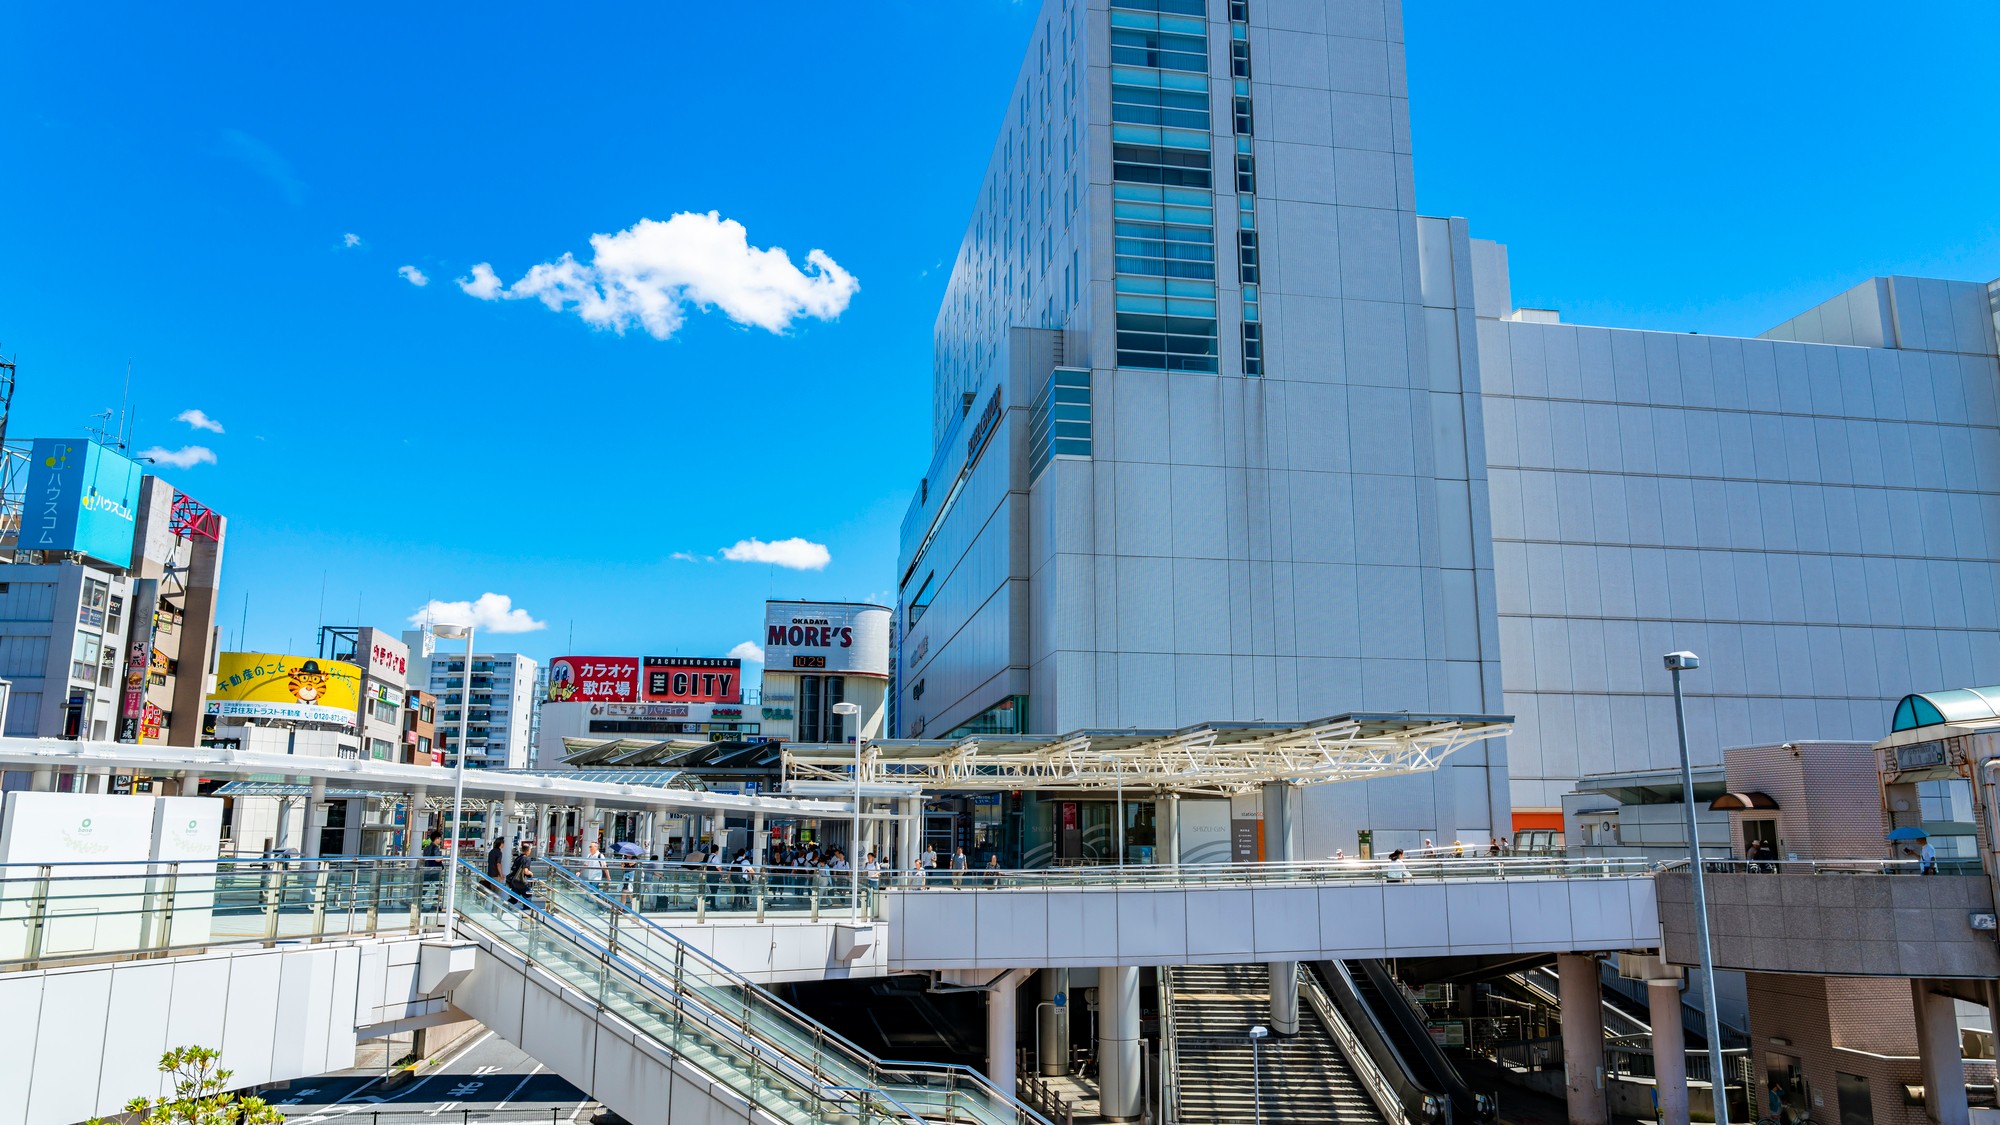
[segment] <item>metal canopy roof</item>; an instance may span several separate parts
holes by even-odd
[[[453,770],[379,761],[114,742],[0,737],[0,769],[29,770],[46,767],[131,771],[159,775],[189,772],[208,778],[284,783],[326,779],[328,788],[403,796],[419,785],[448,797],[453,785]],[[675,771],[636,771],[613,780],[584,780],[576,770],[521,771],[469,769],[464,772],[465,796],[472,801],[518,800],[524,803],[556,807],[578,807],[587,800],[604,809],[643,811],[666,810],[815,817],[849,816],[852,802],[719,793],[676,787]]]
[[[706,741],[675,739],[668,740],[608,739],[570,736],[563,739],[566,765],[579,768],[604,766],[627,767],[676,767],[683,770],[768,770],[777,768],[777,744],[766,740],[744,741],[740,740]]]
[[[1303,723],[1236,722],[1204,724],[1171,731],[1140,729],[1085,731],[1053,736],[970,736],[957,740],[885,740],[868,743],[863,772],[866,782],[916,782],[928,791],[1018,789],[1108,790],[1123,788],[1225,796],[1281,781],[1304,785],[1424,772],[1435,769],[1446,755],[1472,743],[1510,732],[1511,716],[1416,714],[1345,714]],[[853,745],[789,745],[783,754],[786,782],[853,779]]]

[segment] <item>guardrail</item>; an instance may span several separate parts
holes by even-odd
[[[1576,878],[1620,878],[1652,875],[1654,862],[1638,857],[1585,858],[1543,857],[1494,858],[1469,857],[1402,860],[1331,860],[1246,864],[1131,865],[1087,867],[1058,867],[1023,870],[986,869],[964,872],[930,873],[926,878],[904,873],[884,890],[929,891],[1012,889],[1055,890],[1106,887],[1183,888],[1342,883],[1375,883]]]
[[[1703,856],[1703,872],[1715,874],[1749,873],[1762,874],[1864,875],[1919,875],[1925,873],[1920,859],[1852,858],[1793,859],[1782,860],[1727,857],[1715,858]],[[1932,873],[1954,875],[1977,875],[1984,872],[1979,859],[1939,858]],[[1686,873],[1689,868],[1689,860],[1679,859],[1660,864],[1659,870],[1664,873]]]
[[[443,871],[408,859],[332,858],[316,860],[109,861],[80,863],[0,865],[0,971],[97,960],[185,954],[220,945],[333,940],[356,936],[432,930],[441,907]]]

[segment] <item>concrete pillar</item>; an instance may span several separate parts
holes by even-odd
[[[507,851],[510,855],[517,850],[519,841],[518,824],[520,813],[520,806],[516,794],[506,792],[503,796],[502,816],[495,830],[495,834],[507,842]]]
[[[56,774],[54,767],[43,766],[35,768],[31,774],[31,790],[35,792],[55,792]]]
[[[300,856],[307,858],[318,858],[321,853],[321,832],[318,825],[319,811],[325,800],[326,783],[324,778],[312,778],[309,783],[309,791],[304,810],[304,837]]]
[[[1156,799],[1156,839],[1155,856],[1158,863],[1176,865],[1181,862],[1179,832],[1180,796],[1175,793]]]
[[[359,855],[364,851],[363,834],[361,825],[365,817],[366,799],[349,799],[344,801],[345,812],[340,855]]]
[[[1032,970],[1018,969],[1003,973],[986,994],[987,1075],[998,1089],[1011,1096],[1017,1088],[1016,1072],[1018,1012],[1017,998],[1018,984]]]
[[[1686,1073],[1685,1038],[1682,1023],[1682,1004],[1678,979],[1647,981],[1648,1009],[1661,1125],[1690,1125],[1689,1100]]]
[[[899,824],[897,866],[906,873],[921,855],[923,847],[923,797],[903,799]]]
[[[1104,967],[1098,971],[1100,1102],[1102,1116],[1109,1121],[1134,1121],[1142,1114],[1139,973],[1138,967]]]
[[[179,778],[178,795],[185,796],[197,796],[200,779],[199,771],[189,770],[180,772]]]
[[[406,804],[403,855],[414,858],[421,857],[428,817],[427,809],[428,787],[415,785],[410,792]]]
[[[1273,862],[1290,862],[1300,858],[1298,823],[1299,788],[1284,782],[1265,784],[1263,793],[1266,858]],[[1299,1028],[1298,961],[1280,961],[1269,963],[1269,993],[1270,1029],[1273,1035],[1281,1037],[1297,1036]]]
[[[1924,1083],[1926,1115],[1938,1125],[1968,1125],[1970,1118],[1965,1083],[1965,1074],[1954,999],[1935,990],[1929,980],[1913,980],[1912,987],[1919,1043],[1920,1064]]]
[[[1604,1028],[1599,963],[1595,958],[1574,954],[1559,954],[1558,963],[1561,1027],[1568,1115],[1570,1125],[1608,1125],[1607,1103],[1604,1085]]]
[[[579,838],[577,854],[582,855],[588,854],[588,844],[598,841],[597,811],[594,799],[583,799],[578,816],[578,832]]]
[[[1054,1077],[1068,1074],[1070,1051],[1070,996],[1069,970],[1065,968],[1051,968],[1040,971],[1042,1004],[1037,1008],[1037,1032],[1036,1047],[1038,1073],[1044,1077]]]
[[[1269,964],[1270,977],[1269,986],[1270,1027],[1273,1036],[1290,1037],[1299,1034],[1299,998],[1298,983],[1299,961],[1278,961]]]
[[[764,865],[766,846],[766,827],[765,814],[760,810],[754,814],[751,837],[751,853],[753,865],[760,868]]]
[[[287,797],[278,797],[278,804],[276,829],[272,844],[273,848],[280,849],[289,847],[289,837],[291,813],[291,799]]]

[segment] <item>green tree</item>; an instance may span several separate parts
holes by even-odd
[[[125,1111],[137,1125],[280,1125],[285,1115],[256,1096],[239,1099],[227,1090],[234,1071],[219,1068],[220,1051],[198,1046],[185,1046],[166,1051],[160,1060],[159,1071],[174,1076],[174,1094],[154,1099],[139,1097],[128,1103]],[[86,1125],[114,1125],[101,1118],[94,1118]]]

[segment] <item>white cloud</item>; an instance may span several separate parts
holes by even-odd
[[[139,452],[137,456],[140,460],[186,469],[202,464],[216,464],[216,455],[206,446],[192,445],[173,450],[157,446]]]
[[[736,645],[728,652],[726,656],[748,662],[761,664],[765,662],[765,652],[762,647],[751,641],[745,641]]]
[[[421,270],[411,264],[398,267],[397,274],[414,286],[421,287],[428,285],[429,279]]]
[[[827,547],[798,537],[766,543],[756,538],[745,539],[722,549],[722,557],[730,561],[766,563],[797,570],[821,570],[830,563],[830,553]]]
[[[362,242],[361,237],[357,234],[350,232],[343,234],[343,244],[345,248],[354,248],[360,246]]]
[[[699,556],[691,552],[683,551],[677,551],[670,554],[669,558],[674,561],[695,562],[715,562],[713,556]]]
[[[859,287],[857,279],[819,248],[807,252],[803,270],[780,248],[761,249],[750,245],[745,227],[712,211],[705,214],[682,212],[663,222],[645,219],[622,232],[592,235],[593,258],[587,266],[566,252],[559,260],[536,265],[511,286],[503,286],[488,263],[480,263],[458,284],[470,295],[486,300],[536,298],[556,312],[572,308],[587,323],[621,332],[635,326],[664,341],[683,325],[687,308],[719,309],[735,322],[780,334],[799,318],[834,319],[845,309]]]
[[[457,283],[463,291],[470,295],[483,300],[494,300],[500,296],[503,286],[488,263],[479,263],[472,268],[470,277],[456,279]]]
[[[218,421],[207,416],[203,410],[195,408],[182,411],[174,420],[186,423],[192,428],[209,431],[220,434],[225,432],[222,424]]]
[[[428,602],[409,617],[408,622],[412,627],[428,624],[472,625],[480,633],[510,634],[530,632],[546,628],[546,623],[532,618],[525,610],[513,607],[510,596],[487,592],[474,601],[445,602],[434,599]]]

